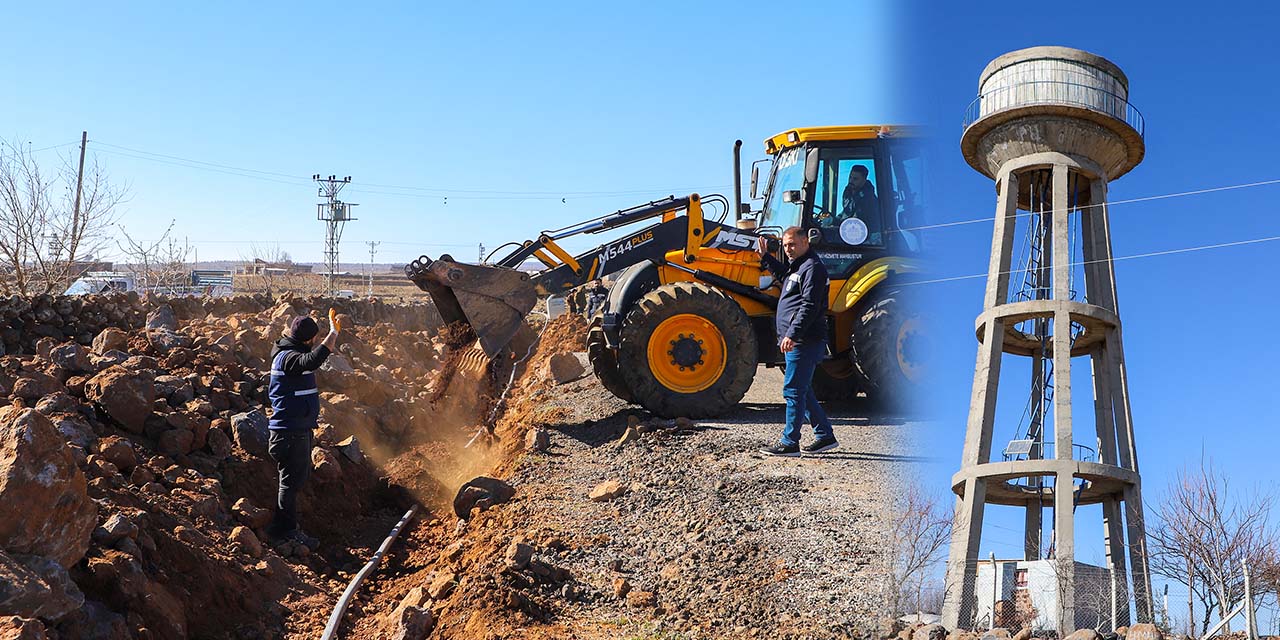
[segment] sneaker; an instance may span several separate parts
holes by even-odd
[[[758,452],[771,456],[795,457],[800,455],[800,449],[798,445],[791,445],[789,446],[779,443],[770,446],[760,448]]]
[[[806,446],[802,447],[802,451],[807,454],[816,454],[828,452],[838,448],[839,444],[837,440],[833,438],[828,438],[820,439]]]

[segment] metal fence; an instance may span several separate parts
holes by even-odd
[[[979,631],[998,627],[1013,630],[1028,628],[1035,632],[1055,632],[1060,634],[1079,629],[1092,629],[1104,634],[1140,622],[1154,623],[1166,636],[1181,635],[1194,639],[1220,637],[1230,633],[1255,640],[1263,636],[1280,634],[1280,606],[1274,594],[1257,594],[1249,584],[1242,596],[1228,604],[1226,614],[1216,605],[1207,612],[1204,603],[1183,584],[1155,577],[1149,605],[1136,601],[1132,583],[1115,577],[1108,568],[1076,562],[1070,584],[1074,589],[1074,606],[1061,606],[1067,599],[1068,590],[1062,567],[1056,560],[1017,561],[993,559],[968,563],[976,578],[972,592],[964,593],[955,582],[949,585],[943,600],[954,598],[960,612],[959,627]],[[1248,585],[1247,567],[1241,566]]]
[[[963,124],[966,129],[975,122],[990,115],[1025,106],[1058,104],[1082,108],[1109,115],[1127,124],[1140,135],[1145,134],[1145,121],[1139,110],[1122,97],[1099,87],[1065,81],[1026,81],[989,90],[975,98],[966,109]]]

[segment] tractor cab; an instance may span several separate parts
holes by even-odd
[[[834,280],[848,278],[862,264],[888,256],[910,256],[920,253],[920,237],[911,229],[919,224],[919,213],[923,206],[921,187],[922,164],[919,143],[900,128],[872,126],[792,128],[765,141],[765,146],[773,161],[762,196],[758,196],[759,166],[752,170],[752,196],[765,200],[754,225],[759,233],[780,235],[787,227],[798,226],[806,230],[812,244]]]

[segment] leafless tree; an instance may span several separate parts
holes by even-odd
[[[112,183],[95,158],[86,165],[77,208],[76,193],[78,165],[65,158],[59,171],[53,177],[47,174],[31,152],[23,146],[0,140],[0,269],[4,272],[0,278],[0,293],[41,294],[59,291],[78,275],[85,262],[91,260],[108,243],[108,231],[117,218],[117,208],[124,202],[127,189]]]
[[[888,518],[890,551],[886,556],[885,577],[886,575],[885,596],[887,610],[896,615],[903,613],[902,609],[910,602],[918,609],[923,604],[925,592],[936,586],[936,577],[930,575],[931,571],[941,560],[942,553],[949,541],[954,515],[948,505],[940,505],[934,496],[925,493],[913,482],[908,490],[889,504],[890,513]]]
[[[192,249],[185,239],[179,242],[172,232],[176,221],[172,221],[158,240],[150,241],[136,240],[122,227],[118,230],[122,238],[118,243],[119,248],[125,255],[135,276],[138,288],[144,291],[161,293],[169,295],[186,295],[190,286],[190,266],[188,259]]]
[[[1230,612],[1244,597],[1243,563],[1248,565],[1254,577],[1252,586],[1255,594],[1264,597],[1277,592],[1277,576],[1280,572],[1280,534],[1271,521],[1271,511],[1276,495],[1256,490],[1238,494],[1233,493],[1227,477],[1215,469],[1211,460],[1203,458],[1199,467],[1181,470],[1147,520],[1156,526],[1148,526],[1151,570],[1158,575],[1187,586],[1202,605],[1201,631],[1207,630],[1215,615],[1220,618]]]
[[[248,252],[240,255],[246,266],[246,275],[255,274],[249,277],[256,278],[256,284],[262,287],[268,295],[284,292],[290,292],[303,294],[316,292],[305,274],[292,271],[293,262],[289,253],[281,249],[279,243],[251,243]],[[270,269],[264,269],[258,273],[254,273],[254,266],[258,261],[284,269],[283,273]]]

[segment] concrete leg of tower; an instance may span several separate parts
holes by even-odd
[[[1070,474],[1058,473],[1055,478],[1054,491],[1055,570],[1058,583],[1059,609],[1059,637],[1064,637],[1075,630],[1076,597],[1075,593],[1074,530],[1074,477]]]
[[[1042,529],[1042,520],[1043,513],[1041,501],[1037,498],[1026,502],[1024,545],[1024,560],[1031,561],[1040,560]]]
[[[1138,485],[1128,485],[1124,491],[1124,501],[1128,531],[1128,543],[1133,579],[1133,587],[1136,621],[1142,623],[1153,622],[1153,608],[1148,561],[1146,550],[1145,526],[1140,491]]]
[[[1112,628],[1131,625],[1131,617],[1129,604],[1125,539],[1119,502],[1115,497],[1103,501],[1104,534],[1106,550],[1107,566],[1111,572],[1112,590]]]
[[[986,497],[985,479],[970,477],[965,480],[964,495],[957,497],[948,565],[947,586],[943,602],[942,624],[950,629],[971,625],[976,609],[976,559],[979,552]]]

